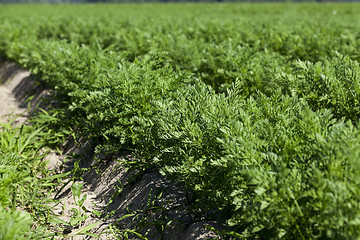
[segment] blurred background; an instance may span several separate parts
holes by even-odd
[[[14,3],[51,3],[55,4],[68,3],[130,3],[153,2],[359,2],[360,0],[0,0],[0,4],[3,3],[9,4]]]

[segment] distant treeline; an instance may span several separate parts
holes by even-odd
[[[3,3],[11,4],[12,3],[51,3],[55,4],[60,3],[130,3],[135,2],[133,3],[146,2],[239,2],[243,0],[0,0],[0,4]]]
[[[359,2],[360,0],[0,0],[0,4],[3,3],[9,4],[14,3],[51,3],[55,4],[66,3],[128,3],[151,2]]]

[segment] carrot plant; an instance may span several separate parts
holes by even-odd
[[[215,220],[230,227],[229,231],[218,230],[225,235],[242,238],[281,239],[354,239],[360,237],[359,181],[358,177],[359,139],[359,35],[358,6],[348,4],[338,5],[296,4],[260,5],[239,4],[209,5],[113,5],[62,6],[53,9],[49,6],[35,6],[20,19],[14,20],[11,16],[25,9],[7,6],[0,25],[0,53],[31,71],[56,92],[62,101],[61,108],[34,118],[34,123],[52,133],[75,138],[91,140],[95,153],[107,153],[107,160],[123,149],[130,149],[143,158],[146,166],[158,168],[166,177],[185,186],[192,199],[193,214],[197,219]]]

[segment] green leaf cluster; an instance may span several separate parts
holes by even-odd
[[[34,11],[15,21],[4,20],[0,27],[0,53],[30,70],[50,87],[55,89],[61,100],[61,114],[50,114],[52,131],[92,140],[98,152],[104,151],[110,155],[124,148],[136,151],[152,166],[159,168],[163,174],[186,187],[194,196],[193,206],[200,218],[220,221],[232,227],[228,234],[251,238],[270,239],[355,239],[360,236],[359,181],[359,76],[359,31],[355,5],[250,5],[246,4],[191,5],[151,5],[93,6],[76,6],[76,14],[67,6],[60,6],[55,10],[48,6],[33,6]],[[21,13],[22,9],[13,9],[9,5],[7,17],[12,13]]]

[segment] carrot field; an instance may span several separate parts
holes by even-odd
[[[43,84],[56,93],[56,103],[32,118],[32,126],[51,134],[45,137],[53,140],[49,147],[61,149],[61,141],[79,139],[92,142],[91,154],[102,154],[102,161],[112,161],[119,152],[130,151],[142,162],[141,168],[158,171],[174,184],[183,186],[189,196],[188,205],[194,219],[218,223],[219,228],[211,227],[222,239],[358,239],[360,235],[360,65],[360,5],[331,3],[264,3],[260,4],[240,3],[213,4],[171,3],[167,4],[0,5],[0,54],[4,60],[11,61],[30,71]],[[0,225],[4,217],[20,219],[26,226],[36,219],[36,212],[19,217],[13,206],[19,192],[14,188],[7,188],[13,198],[4,200],[0,192]],[[0,145],[0,191],[8,169],[2,159],[19,159],[4,153],[8,145]],[[128,162],[136,167],[138,163]]]

